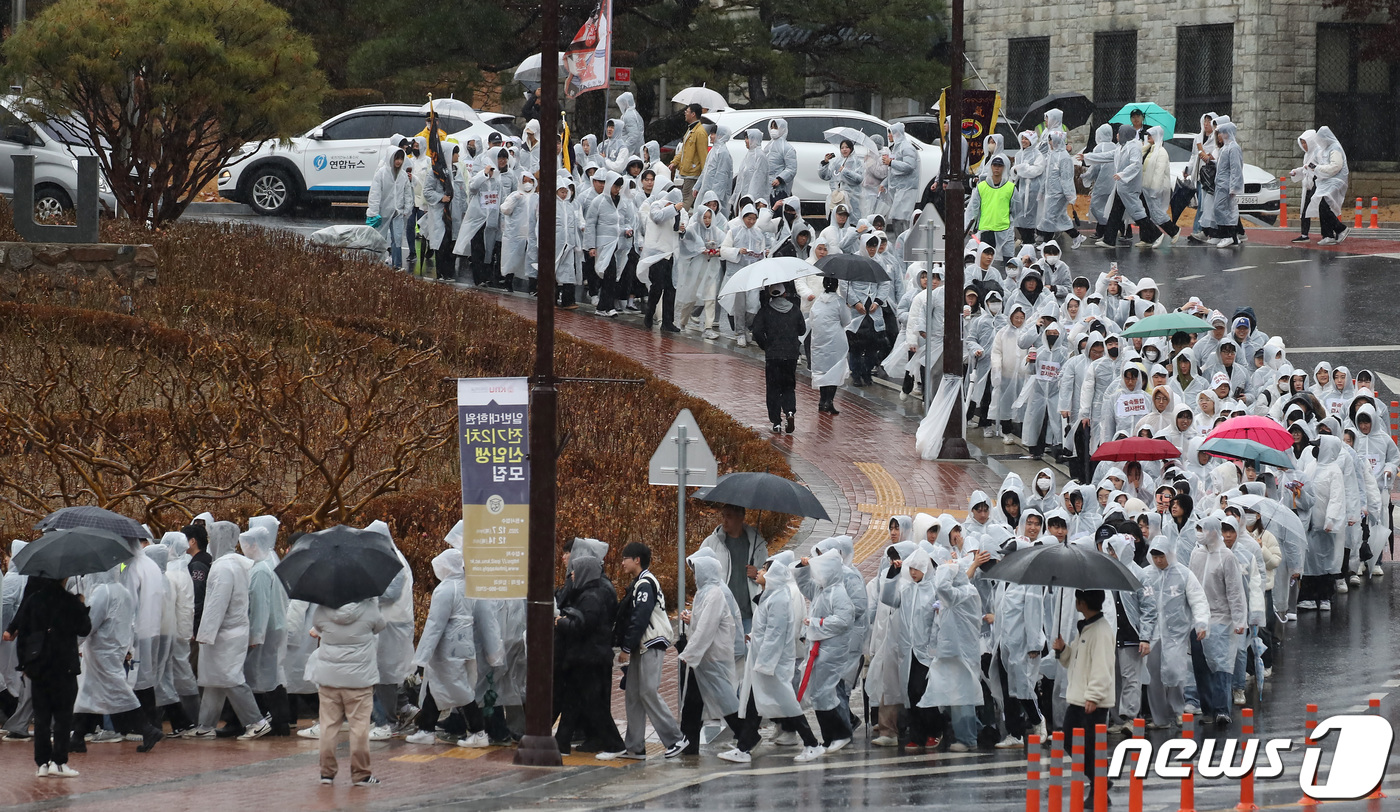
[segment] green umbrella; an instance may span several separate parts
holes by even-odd
[[[1175,135],[1175,129],[1176,121],[1175,116],[1158,105],[1150,102],[1134,102],[1126,105],[1108,121],[1114,124],[1131,124],[1131,115],[1134,110],[1141,111],[1144,116],[1144,127],[1160,126],[1164,131],[1164,138],[1170,141]]]
[[[1284,469],[1293,469],[1293,464],[1286,453],[1252,440],[1218,438],[1206,441],[1199,449],[1213,456],[1252,461],[1258,464],[1268,465]]]
[[[1176,311],[1143,318],[1122,333],[1123,338],[1169,336],[1177,332],[1198,333],[1210,331],[1213,327],[1210,323],[1188,313]]]

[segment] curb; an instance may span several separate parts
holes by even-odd
[[[254,215],[253,210],[246,204],[230,202],[196,202],[189,205],[185,210],[185,214],[210,216],[215,215]]]

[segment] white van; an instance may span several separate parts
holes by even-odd
[[[32,155],[35,159],[34,176],[35,221],[55,218],[72,209],[77,198],[77,158],[96,155],[88,144],[84,128],[77,124],[58,117],[46,122],[33,122],[24,112],[24,105],[31,103],[17,96],[0,96],[0,195],[12,199],[15,193],[13,156]],[[99,171],[99,203],[105,216],[115,215],[116,200],[104,175]]]

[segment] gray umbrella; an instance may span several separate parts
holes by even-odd
[[[83,527],[104,530],[127,539],[153,539],[147,529],[132,519],[109,510],[94,506],[72,506],[63,508],[48,515],[33,527],[37,530],[46,531]]]
[[[697,499],[755,509],[830,520],[829,514],[812,492],[802,484],[771,474],[760,472],[738,472],[720,477],[714,487],[699,490],[693,495]]]
[[[1097,589],[1115,591],[1133,591],[1141,587],[1140,581],[1124,564],[1089,545],[1052,543],[1014,551],[986,571],[987,577],[1024,585],[1036,585],[1077,589]]]
[[[382,595],[403,566],[396,556],[390,539],[384,534],[341,525],[302,536],[274,570],[291,598],[334,608]]]
[[[22,575],[58,579],[106,571],[120,563],[133,558],[133,553],[122,537],[106,531],[89,528],[73,528],[48,533],[28,545],[13,558],[12,569]]]

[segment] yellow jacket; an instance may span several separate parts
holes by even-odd
[[[698,178],[701,174],[704,167],[708,152],[708,136],[702,124],[697,121],[684,136],[676,157],[672,163],[680,176]]]

